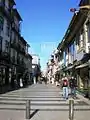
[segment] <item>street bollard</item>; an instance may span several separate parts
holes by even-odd
[[[74,120],[74,100],[69,100],[69,120]]]
[[[27,100],[26,103],[26,120],[30,119],[30,100]]]

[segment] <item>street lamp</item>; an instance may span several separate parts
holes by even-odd
[[[85,6],[80,6],[78,9],[74,8],[70,8],[70,12],[76,13],[82,10],[88,10],[89,12],[90,8],[90,5],[83,5]]]

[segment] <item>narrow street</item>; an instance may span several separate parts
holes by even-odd
[[[0,0],[0,120],[28,120],[29,117],[32,120],[71,120],[70,117],[74,109],[74,120],[90,120],[90,0],[41,0],[37,1],[31,0],[24,1],[18,0]],[[68,88],[70,88],[71,92],[68,99]],[[62,86],[62,88],[58,86]],[[76,97],[75,99],[72,97]],[[65,101],[64,96],[66,99]]]
[[[69,104],[69,100],[65,101],[62,96],[62,90],[59,89],[61,88],[54,86],[56,85],[49,84],[45,85],[44,83],[42,84],[38,84],[27,87],[29,88],[25,88],[18,90],[14,91],[4,94],[0,95],[0,119],[3,120],[25,120],[26,101],[28,99],[29,99],[31,103],[31,109],[30,114],[31,120],[61,120],[68,120],[68,116],[69,112],[68,111],[69,107],[68,102]],[[80,98],[76,97],[78,98],[74,101],[75,105],[74,108],[76,109],[75,114],[75,119],[78,120],[85,120],[85,119],[89,120],[90,112],[90,105],[89,105],[84,101]]]

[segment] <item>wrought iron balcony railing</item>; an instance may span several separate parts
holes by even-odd
[[[11,8],[7,8],[7,5],[6,7],[5,2],[1,1],[0,4],[0,11],[2,11],[6,17],[8,17],[11,21],[12,16],[11,18]]]
[[[20,44],[15,42],[15,40],[11,42],[11,48],[13,48],[20,53],[24,55],[26,54],[26,52],[25,48],[21,47],[23,46],[21,45]]]
[[[4,60],[9,61],[10,60],[10,56],[9,52],[1,52],[0,56],[0,60]]]
[[[11,63],[15,63],[16,59],[15,61],[15,56],[12,56],[11,59]]]
[[[18,44],[17,44],[15,40],[13,41],[12,41],[10,45],[11,47],[12,48],[17,49]]]
[[[20,33],[21,29],[20,31],[20,26],[17,26],[13,21],[12,26],[12,27],[16,32]]]

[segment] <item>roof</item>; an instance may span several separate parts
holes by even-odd
[[[12,1],[13,5],[17,5],[16,4],[14,0],[10,0],[11,3]]]
[[[82,12],[79,11],[77,14],[74,14],[71,21],[65,34],[61,42],[60,44],[59,42],[58,49],[63,49],[67,43],[68,43],[74,38],[71,38],[75,36],[73,35],[77,32],[73,32],[76,24],[78,23],[78,21],[82,19],[82,17],[80,16],[83,16]],[[83,19],[83,23],[85,21],[86,17],[84,15]],[[80,27],[77,28],[80,29]],[[71,33],[72,33],[72,34],[71,35]],[[80,19],[80,18],[81,18],[81,19]]]
[[[22,19],[19,13],[15,7],[13,10],[16,15],[21,22],[22,20]]]
[[[39,55],[37,54],[32,54],[33,58],[35,56],[39,58]]]
[[[27,47],[30,47],[30,44],[27,43]]]
[[[61,50],[61,47],[63,43],[63,39],[58,45],[57,49],[60,50]]]
[[[20,38],[25,45],[27,43],[23,37],[21,36]]]
[[[71,28],[76,18],[76,14],[74,14],[70,23],[67,30],[66,31],[66,32],[62,40],[59,44],[57,49],[61,49],[62,45],[63,45],[66,38],[70,31],[70,26]]]
[[[89,0],[81,0],[79,4],[79,6],[87,5],[90,4]]]
[[[31,59],[32,59],[32,56],[28,53],[27,52],[27,57]]]

